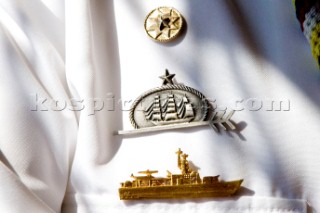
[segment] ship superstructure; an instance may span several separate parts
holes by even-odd
[[[119,195],[121,200],[143,199],[176,198],[189,198],[212,197],[220,197],[231,196],[237,192],[243,180],[242,179],[228,182],[219,181],[219,175],[215,176],[206,176],[201,179],[200,175],[197,171],[193,171],[189,166],[189,163],[187,159],[188,155],[184,153],[179,149],[176,153],[178,157],[176,161],[181,172],[180,174],[172,174],[169,170],[166,177],[154,177],[153,174],[159,172],[156,170],[148,170],[139,172],[143,176],[137,176],[131,175],[132,181],[128,181],[121,183],[121,187],[119,189]]]

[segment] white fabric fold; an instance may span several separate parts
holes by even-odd
[[[318,143],[320,136],[318,122],[320,118],[319,75],[308,46],[294,17],[294,10],[290,0],[282,1],[219,1],[206,0],[200,1],[171,0],[155,1],[123,0],[68,0],[64,1],[36,0],[29,1],[17,0],[10,1],[0,0],[0,121],[2,125],[0,129],[0,212],[19,212],[23,209],[34,212],[180,212],[290,212],[299,213],[310,212],[320,212],[319,164],[320,148]],[[238,127],[238,131],[216,133],[209,128],[189,129],[128,137],[114,135],[117,130],[132,128],[128,116],[129,105],[143,92],[161,85],[159,77],[167,67],[177,81],[200,91],[217,106],[217,110],[237,110],[233,118]],[[249,193],[244,193],[235,199],[228,198],[185,201],[135,201],[130,203],[118,200],[118,184],[130,178],[130,174],[147,169],[159,169],[159,176],[165,175],[166,169],[177,173],[175,151],[179,148],[189,154],[189,159],[202,176],[219,175],[222,180],[244,179],[243,186]],[[174,6],[182,13],[187,23],[187,29],[180,39],[170,44],[159,44],[148,38],[143,28],[144,17],[153,9],[164,5]],[[255,104],[261,104],[261,108],[257,109]]]
[[[196,200],[196,199],[177,201],[163,200],[141,201],[124,201],[119,202],[116,197],[105,195],[95,196],[97,195],[80,195],[78,194],[73,196],[67,196],[62,209],[66,212],[106,212],[111,211],[117,213],[129,213],[150,212],[169,213],[182,212],[186,213],[197,212],[228,213],[307,213],[307,206],[305,200],[286,199],[263,197],[247,197],[247,196],[225,199],[204,199]],[[94,205],[86,205],[83,201],[85,200]]]

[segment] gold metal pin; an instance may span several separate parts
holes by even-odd
[[[178,36],[182,29],[183,25],[183,18],[179,12],[175,8],[169,7],[160,7],[153,10],[149,13],[145,19],[144,27],[146,32],[150,37],[156,41],[161,42],[167,42],[172,40],[177,36]]]
[[[178,174],[173,174],[167,170],[167,177],[155,177],[151,174],[157,173],[157,170],[149,170],[138,172],[144,176],[137,176],[131,175],[132,181],[124,181],[119,189],[119,195],[121,200],[151,199],[176,198],[192,198],[215,197],[224,197],[233,195],[240,189],[243,179],[225,182],[226,181],[219,181],[219,175],[215,176],[207,176],[200,179],[200,174],[189,167],[189,162],[187,159],[188,155],[184,154],[180,149],[176,152],[178,167],[182,173]]]

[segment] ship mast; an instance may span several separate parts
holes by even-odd
[[[183,153],[180,148],[179,148],[177,152],[175,153],[178,155],[177,158],[177,165],[179,169],[181,166],[181,154]]]
[[[155,98],[154,102],[153,115],[152,120],[156,121],[160,121],[162,120],[161,115],[161,108],[160,101],[160,97],[158,94]]]
[[[184,107],[185,111],[184,118],[194,118],[194,114],[192,105],[191,102],[190,104],[186,95],[184,95],[183,99]]]
[[[168,100],[167,107],[165,113],[165,115],[163,120],[165,121],[174,120],[178,120],[179,118],[177,112],[176,105],[175,101],[174,96],[173,94],[169,94],[168,96]]]
[[[177,152],[176,153],[178,156],[178,160],[177,158],[178,163],[178,167],[181,171],[182,175],[189,174],[193,171],[189,168],[189,163],[187,159],[188,155],[187,154],[183,154],[183,153],[180,148],[179,148]]]
[[[189,164],[187,159],[188,155],[186,154],[182,154],[181,159],[182,157],[181,162],[181,167],[180,165],[181,172],[183,175],[188,174],[191,172],[189,168]]]

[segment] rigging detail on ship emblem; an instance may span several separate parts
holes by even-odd
[[[133,130],[126,130],[118,131],[117,133],[122,135],[127,134],[134,134],[159,131],[193,127],[200,126],[210,126],[217,131],[221,128],[227,131],[229,129],[233,130],[236,128],[230,119],[234,113],[234,110],[227,114],[215,112],[210,104],[204,95],[198,91],[190,87],[180,84],[175,84],[173,80],[175,74],[170,74],[168,70],[166,70],[165,75],[159,77],[163,80],[163,86],[155,88],[148,91],[143,94],[135,100],[131,107],[129,115],[131,123],[135,129]]]
[[[167,177],[155,177],[151,174],[159,172],[155,170],[149,170],[138,172],[144,176],[137,176],[131,175],[132,181],[124,181],[119,189],[119,195],[121,200],[151,199],[172,198],[194,198],[217,197],[225,197],[234,195],[240,188],[243,181],[242,179],[231,181],[219,181],[219,175],[215,176],[206,176],[201,179],[200,175],[197,171],[193,171],[189,166],[189,163],[187,159],[188,155],[183,153],[180,148],[176,153],[178,158],[178,167],[182,173],[178,174],[173,174],[167,170]]]

